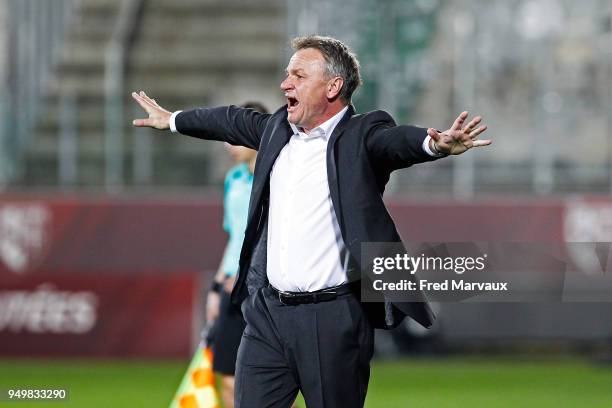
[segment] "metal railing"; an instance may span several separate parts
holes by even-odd
[[[128,52],[137,27],[137,21],[140,15],[144,0],[122,0],[120,6],[118,17],[111,39],[105,51],[104,91],[105,95],[105,184],[107,191],[113,191],[122,187],[124,183],[124,111],[125,77]]]
[[[58,52],[64,40],[69,22],[75,15],[81,0],[1,0],[0,5],[0,15],[3,21],[0,30],[0,39],[3,43],[0,52],[0,119],[3,123],[0,127],[0,188],[5,186],[18,175],[21,157],[25,149],[31,141],[30,137],[41,106],[40,102],[54,66],[58,61]]]

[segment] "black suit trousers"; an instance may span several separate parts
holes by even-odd
[[[373,353],[374,337],[373,329],[360,304],[353,294],[345,294],[331,301],[293,306],[282,304],[270,288],[264,287],[249,296],[242,304],[243,315],[247,324],[239,347],[236,371],[235,404],[236,408],[286,408],[291,406],[298,392],[302,392],[308,408],[332,408],[336,407],[351,408],[363,407],[370,373],[370,361]]]

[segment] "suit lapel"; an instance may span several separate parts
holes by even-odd
[[[343,133],[350,119],[354,115],[355,111],[354,106],[350,105],[347,111],[332,133],[328,142],[327,149],[327,169],[328,183],[333,206],[338,221],[340,225],[341,233],[345,239],[345,234],[344,223],[341,210],[337,167],[336,158],[336,150],[335,145]]]
[[[251,252],[257,245],[257,232],[267,225],[267,202],[269,198],[269,180],[271,169],[280,152],[289,140],[293,133],[285,116],[278,118],[269,135],[265,135],[262,141],[265,145],[260,146],[255,172],[255,177],[249,205],[249,218],[244,240],[248,245],[243,245],[240,258],[240,270],[235,287],[241,288],[241,294],[232,292],[232,299],[245,299],[247,292],[244,282],[248,273],[249,262],[245,261],[251,256]],[[255,264],[260,264],[266,260],[266,247],[262,244],[262,250],[258,251],[256,255]],[[265,239],[266,235],[262,232],[260,236]]]
[[[269,134],[264,134],[259,151],[255,171],[255,177],[250,200],[249,211],[249,220],[254,216],[256,211],[260,210],[260,206],[263,193],[267,188],[272,167],[280,152],[287,143],[292,135],[292,131],[286,119],[286,114],[279,118],[275,119],[275,123]]]
[[[265,160],[262,164],[263,166],[262,170],[268,177],[272,167],[281,151],[288,142],[293,134],[293,132],[285,116],[285,119],[278,122],[274,127],[267,142],[265,154]]]

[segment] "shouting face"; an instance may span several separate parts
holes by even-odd
[[[286,70],[287,76],[280,86],[287,100],[288,121],[308,131],[324,122],[332,116],[331,105],[335,104],[339,90],[342,85],[341,78],[330,78],[326,71],[326,61],[319,50],[312,48],[306,48],[297,51],[291,58]]]

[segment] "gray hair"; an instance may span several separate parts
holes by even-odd
[[[351,51],[349,47],[341,41],[330,37],[313,35],[309,36],[298,37],[292,40],[292,48],[297,51],[308,48],[313,48],[319,50],[323,56],[326,62],[326,70],[329,77],[340,77],[345,81],[338,96],[345,102],[350,103],[352,94],[362,82],[360,74],[360,65],[355,54]]]

